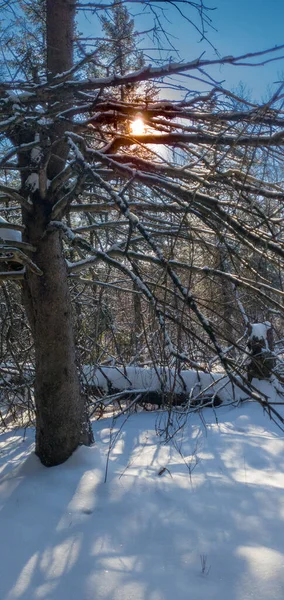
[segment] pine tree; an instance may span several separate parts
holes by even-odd
[[[143,67],[145,63],[143,53],[137,48],[135,27],[134,20],[130,15],[126,6],[121,3],[116,3],[114,0],[113,5],[107,15],[103,15],[101,19],[104,33],[109,41],[105,42],[102,54],[107,65],[107,75],[124,75],[128,72],[134,70],[138,70]],[[131,101],[137,88],[134,83],[129,85],[120,87],[120,97],[121,101]]]

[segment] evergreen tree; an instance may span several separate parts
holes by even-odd
[[[113,5],[106,15],[101,16],[102,26],[107,39],[102,50],[102,54],[107,65],[107,75],[118,75],[122,76],[131,71],[138,70],[143,67],[145,63],[142,51],[137,48],[135,26],[134,21],[125,5],[114,1]],[[120,97],[121,101],[131,101],[137,89],[137,85],[133,84],[120,87]]]

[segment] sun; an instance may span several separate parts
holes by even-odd
[[[131,133],[136,136],[137,135],[141,135],[145,133],[145,124],[142,118],[141,117],[137,117],[136,119],[132,121],[130,125]]]

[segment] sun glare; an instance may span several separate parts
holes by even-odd
[[[145,125],[143,119],[139,117],[132,121],[130,125],[131,133],[134,135],[140,135],[144,134],[145,130]]]

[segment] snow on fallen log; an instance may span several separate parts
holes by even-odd
[[[177,405],[189,402],[193,405],[206,404],[218,405],[231,400],[240,401],[244,395],[242,391],[232,384],[224,373],[206,373],[194,370],[185,370],[179,371],[167,368],[121,367],[93,367],[86,364],[83,368],[83,382],[90,389],[97,390],[106,395],[116,395],[122,392],[129,394],[142,396],[142,402],[161,405],[170,403]]]
[[[224,372],[207,373],[195,370],[183,370],[179,371],[167,368],[129,367],[112,367],[84,365],[83,370],[83,383],[86,389],[101,396],[102,401],[106,399],[108,405],[111,401],[127,399],[132,402],[136,395],[138,403],[142,404],[146,403],[160,405],[188,405],[193,407],[204,406],[218,406],[223,403],[242,402],[250,397],[236,385],[232,383]],[[273,377],[268,381],[252,379],[251,386],[272,404],[284,404],[284,389],[277,379]]]

